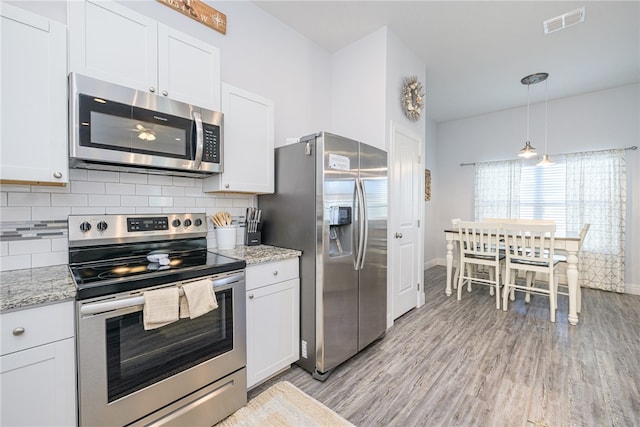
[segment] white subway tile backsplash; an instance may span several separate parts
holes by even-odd
[[[88,179],[88,170],[84,169],[73,169],[73,168],[69,170],[69,175],[70,181],[87,181]]]
[[[98,215],[105,214],[105,208],[103,207],[72,207],[72,214],[77,215]]]
[[[51,248],[52,252],[67,252],[68,250],[68,239],[66,235],[64,238],[52,238],[51,241]]]
[[[185,196],[185,187],[169,186],[162,186],[161,189],[162,193],[160,193],[164,196]]]
[[[35,207],[31,209],[31,220],[67,220],[69,214],[71,214],[71,207]]]
[[[190,197],[203,198],[207,197],[211,197],[203,192],[201,188],[202,187],[184,187],[185,192],[184,195]]]
[[[144,184],[148,184],[148,174],[133,173],[121,172],[120,175],[120,181],[121,183]]]
[[[97,170],[88,170],[88,181],[111,182],[119,182],[120,178],[118,172],[107,171]]]
[[[9,255],[23,255],[37,253],[42,253],[51,252],[51,239],[30,239],[28,240],[18,240],[9,242]]]
[[[172,207],[173,205],[173,199],[172,197],[168,197],[150,196],[149,199],[149,206],[152,207]]]
[[[8,206],[51,206],[51,195],[48,193],[18,193],[8,192]]]
[[[129,207],[106,207],[105,210],[107,215],[108,214],[127,214],[131,213],[131,208]]]
[[[117,206],[121,206],[120,203],[121,196],[117,195],[111,195],[95,194],[97,195],[89,194],[89,206],[106,206],[104,207],[111,206],[109,207]]]
[[[20,269],[31,268],[31,255],[19,255],[15,256],[6,256],[0,257],[0,271],[6,271]]]
[[[31,185],[31,193],[40,193],[63,194],[67,194],[71,191],[69,185],[61,186],[47,186]]]
[[[31,268],[49,266],[55,265],[68,264],[68,251],[60,251],[58,252],[51,252],[47,253],[33,254],[31,258]]]
[[[5,192],[31,192],[31,186],[27,185],[2,184],[0,184],[0,191]]]
[[[80,206],[88,206],[88,198],[87,194],[51,194],[51,206],[63,206],[67,207]]]
[[[130,195],[136,194],[136,188],[135,184],[127,183],[112,183],[108,182],[110,183],[106,183],[105,189],[107,194]]]
[[[135,213],[140,214],[157,214],[162,213],[162,209],[157,207],[138,207],[135,209]]]
[[[0,217],[1,221],[31,221],[31,208],[27,207],[2,207]]]
[[[70,184],[64,187],[55,187],[20,185],[0,185],[0,224],[3,230],[24,230],[4,235],[6,240],[0,242],[0,270],[10,270],[68,263],[68,242],[66,226],[68,215],[92,215],[120,213],[154,214],[171,213],[202,212],[208,216],[222,210],[229,211],[235,220],[244,214],[246,207],[256,205],[257,197],[249,195],[220,195],[203,193],[201,179],[124,172],[94,171],[83,169],[70,169]],[[215,238],[212,225],[208,238],[209,247],[215,247]],[[41,230],[39,221],[60,221],[62,226],[52,223]],[[36,227],[28,221],[38,221]]]
[[[148,175],[148,182],[149,184],[158,185],[173,185],[173,179],[171,176],[165,175],[159,175],[152,174]]]
[[[136,184],[136,187],[135,194],[139,195],[156,196],[160,196],[162,193],[162,187],[159,185],[150,185]]]
[[[207,208],[213,208],[217,206],[217,199],[209,197],[207,198],[197,198],[195,199],[195,203],[196,207]]]
[[[105,194],[105,182],[77,181],[71,181],[71,187],[72,193],[81,194]]]
[[[149,205],[148,196],[144,196],[136,195],[132,196],[124,195],[121,198],[121,207],[145,207]]]
[[[195,205],[195,200],[194,198],[182,197],[173,197],[173,202],[174,206],[179,207],[193,208],[197,205]]]
[[[196,186],[196,178],[178,177],[173,177],[173,185],[178,186],[188,187],[192,187]]]

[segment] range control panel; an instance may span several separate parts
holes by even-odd
[[[146,214],[118,215],[70,215],[68,221],[69,246],[85,246],[91,244],[96,245],[145,240],[163,240],[175,238],[189,238],[206,236],[208,230],[205,213],[181,213],[177,214],[170,214],[150,215]]]

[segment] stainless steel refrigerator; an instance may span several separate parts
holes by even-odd
[[[324,380],[334,368],[354,355],[384,334],[386,327],[387,289],[387,155],[384,151],[360,142],[324,132],[302,137],[300,142],[277,148],[275,154],[275,194],[259,196],[259,206],[262,211],[263,225],[262,229],[263,243],[302,251],[300,270],[301,281],[300,366],[313,374],[314,378]]]

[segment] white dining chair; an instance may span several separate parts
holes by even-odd
[[[549,296],[550,318],[551,322],[555,322],[555,315],[557,307],[557,278],[555,274],[556,267],[560,261],[554,256],[556,223],[543,223],[523,222],[521,223],[510,223],[502,225],[503,229],[506,259],[505,285],[503,291],[503,310],[507,311],[509,295],[517,291],[525,292],[528,297],[531,293]],[[548,281],[545,286],[537,286],[539,282],[533,280],[536,273],[547,273]],[[525,272],[526,279],[524,284],[519,284],[516,280],[517,271]]]
[[[496,309],[500,309],[500,269],[501,261],[505,259],[505,255],[500,250],[500,226],[496,224],[460,221],[458,225],[460,261],[457,292],[457,299],[461,300],[462,289],[466,280],[468,287],[472,282],[490,286],[490,295],[496,295]],[[487,266],[489,270],[489,279],[485,278],[473,273],[472,266]]]

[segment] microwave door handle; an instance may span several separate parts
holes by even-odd
[[[196,129],[196,150],[194,162],[194,169],[200,169],[203,153],[203,126],[200,112],[193,111],[193,118],[195,123]]]

